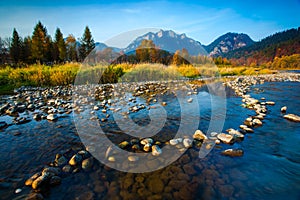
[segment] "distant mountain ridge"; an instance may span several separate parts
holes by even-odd
[[[223,56],[239,64],[247,64],[252,63],[259,64],[271,61],[276,57],[280,57],[284,55],[300,54],[300,27],[296,29],[291,29],[271,35],[257,42],[253,41],[247,34],[241,33],[234,33],[230,32],[222,35],[208,45],[202,46],[200,42],[188,37],[184,34],[178,34],[171,30],[161,30],[155,33],[150,32],[138,37],[125,48],[122,49],[114,47],[110,47],[103,43],[96,42],[96,51],[102,51],[107,48],[111,48],[114,52],[127,54],[131,52],[135,52],[136,48],[140,45],[143,40],[152,40],[155,45],[161,49],[174,54],[177,50],[181,50],[184,48],[188,51],[189,55],[208,55],[214,57]]]
[[[142,40],[152,40],[154,44],[160,48],[160,49],[165,50],[169,52],[174,53],[178,50],[182,50],[183,48],[187,49],[190,55],[206,55],[206,50],[202,47],[201,43],[193,39],[188,37],[184,34],[178,34],[171,30],[161,30],[156,33],[150,32],[138,37],[132,42],[124,49],[123,50],[125,53],[134,51],[137,47],[141,44]]]
[[[219,37],[210,44],[204,47],[209,54],[210,56],[214,56],[214,57],[218,56],[222,56],[227,53],[240,48],[242,47],[249,46],[253,45],[255,43],[247,34],[239,33],[233,33],[229,32]]]

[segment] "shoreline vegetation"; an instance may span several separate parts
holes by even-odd
[[[53,38],[49,35],[46,27],[39,21],[34,28],[32,35],[24,38],[20,37],[16,29],[13,30],[12,38],[7,38],[7,43],[0,56],[0,94],[5,94],[12,93],[14,89],[24,86],[42,87],[63,86],[71,84],[78,83],[78,76],[81,84],[92,83],[96,84],[101,83],[133,82],[157,80],[161,81],[180,78],[187,79],[198,79],[202,77],[221,77],[243,75],[273,74],[280,70],[293,70],[300,69],[300,55],[298,51],[287,51],[295,48],[288,48],[282,49],[278,46],[274,47],[275,51],[268,49],[262,56],[261,53],[257,52],[251,56],[244,52],[245,55],[238,59],[240,62],[235,59],[222,56],[216,57],[210,57],[202,54],[196,55],[191,55],[186,48],[179,49],[174,53],[169,52],[162,49],[151,40],[143,40],[137,48],[132,52],[116,52],[110,47],[100,50],[96,48],[96,44],[92,36],[90,29],[86,26],[81,38],[76,39],[71,33],[66,39],[58,27]],[[289,38],[285,35],[296,37],[298,33],[296,29],[288,32],[284,32],[275,38]],[[262,46],[266,44],[272,44],[273,40],[269,38]],[[88,66],[82,63],[95,63]],[[276,49],[281,52],[279,55]],[[248,62],[241,62],[246,59]],[[104,64],[99,63],[101,60]]]
[[[129,81],[125,79],[130,78],[129,82],[136,81],[140,81],[144,78],[147,80],[153,79],[162,80],[178,77],[182,77],[192,79],[197,79],[201,77],[220,77],[242,75],[274,74],[281,70],[299,70],[300,66],[297,64],[286,64],[288,60],[292,57],[300,58],[300,55],[295,55],[275,60],[273,63],[262,66],[246,66],[220,65],[216,65],[212,63],[201,65],[197,65],[183,64],[178,66],[176,65],[171,65],[167,66],[162,64],[145,63],[135,64],[126,63],[106,65],[97,64],[97,65],[85,67],[80,63],[69,63],[50,66],[38,64],[29,65],[26,67],[14,68],[10,66],[7,66],[0,69],[0,94],[8,94],[12,93],[14,89],[24,86],[42,87],[61,86],[73,84],[78,73],[87,80],[95,79],[94,83],[116,83],[122,81]],[[285,63],[284,65],[279,63]]]

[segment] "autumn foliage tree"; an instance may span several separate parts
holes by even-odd
[[[38,63],[43,63],[48,62],[51,55],[51,39],[49,35],[47,34],[47,30],[41,22],[39,21],[35,27],[33,33],[31,41],[31,55],[33,60]]]

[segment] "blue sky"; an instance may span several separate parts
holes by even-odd
[[[88,25],[92,31],[95,41],[106,42],[114,46],[124,47],[135,37],[150,30],[155,31],[159,29],[169,30],[170,29],[178,33],[185,33],[189,36],[199,41],[203,44],[207,44],[211,42],[219,36],[228,32],[236,32],[248,34],[252,39],[257,40],[279,31],[300,26],[300,0],[275,0],[271,1],[255,0],[206,0],[183,2],[185,1],[135,1],[131,0],[123,1],[98,1],[94,0],[86,1],[60,1],[56,0],[52,1],[19,1],[11,0],[9,1],[0,1],[0,37],[6,37],[11,36],[13,28],[16,28],[21,36],[31,35],[35,24],[40,20],[47,28],[49,34],[53,36],[56,28],[59,27],[65,36],[71,33],[77,38],[81,37],[85,26]],[[128,31],[131,31],[121,37],[113,37]]]

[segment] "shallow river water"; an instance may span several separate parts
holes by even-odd
[[[196,148],[189,149],[175,162],[165,168],[152,172],[140,174],[120,172],[105,166],[99,162],[95,162],[93,169],[88,172],[81,171],[77,173],[64,175],[61,184],[52,188],[44,195],[45,199],[279,199],[300,199],[300,123],[292,122],[285,119],[279,109],[283,106],[287,106],[287,113],[300,114],[300,83],[290,82],[276,82],[253,86],[249,94],[258,99],[264,97],[268,100],[276,102],[275,106],[268,106],[268,114],[263,122],[263,126],[255,128],[253,133],[246,134],[244,140],[233,145],[219,144],[204,158],[200,159]],[[0,131],[1,154],[0,159],[0,199],[23,199],[31,192],[31,188],[24,185],[25,180],[55,159],[55,154],[76,151],[83,147],[75,127],[72,114],[60,118],[54,122],[45,120],[39,121],[33,120],[26,124],[10,126]],[[227,94],[226,117],[223,132],[229,128],[238,128],[248,116],[254,115],[254,111],[242,107],[241,98],[236,96],[229,90]],[[201,111],[201,117],[199,128],[205,132],[208,127],[211,113],[210,104],[210,96],[205,89],[200,89],[197,95]],[[177,115],[176,107],[172,108],[172,100],[169,100],[169,120],[164,128],[167,134],[177,130],[180,119]],[[242,148],[245,154],[241,157],[226,157],[219,152],[228,148]],[[147,120],[147,110],[142,110],[130,116],[135,120],[142,122]],[[0,116],[0,121],[12,121],[10,116]],[[105,126],[106,129],[115,129],[108,119]],[[14,194],[17,188],[23,189],[20,193]],[[116,134],[115,138],[119,143],[120,136]]]

